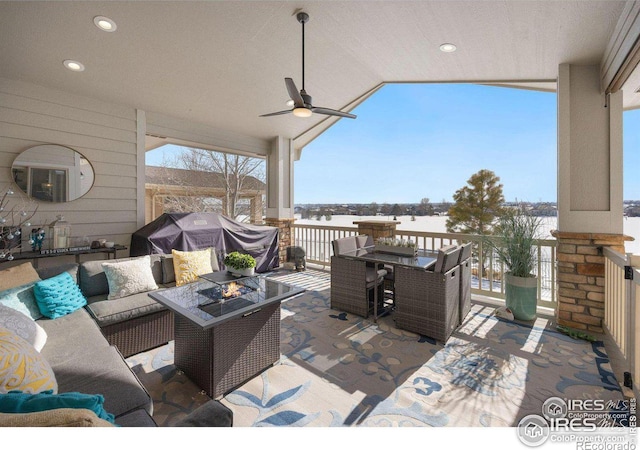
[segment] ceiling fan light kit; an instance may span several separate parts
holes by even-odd
[[[297,117],[301,117],[303,118],[312,116],[312,111],[309,109],[305,107],[300,107],[302,108],[294,108],[293,110],[293,114]]]
[[[285,83],[293,109],[260,115],[260,117],[267,117],[292,113],[297,117],[309,117],[314,113],[332,116],[351,118],[355,119],[356,115],[328,108],[320,107],[314,107],[312,104],[312,97],[308,95],[305,89],[305,54],[304,31],[304,26],[309,20],[309,15],[303,12],[299,12],[296,16],[297,20],[301,23],[302,27],[302,88],[299,92],[292,78],[285,78]]]

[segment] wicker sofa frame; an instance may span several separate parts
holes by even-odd
[[[122,322],[102,327],[101,330],[110,345],[115,345],[120,351],[125,358],[136,354],[165,344],[174,339],[174,315],[172,311],[168,310],[163,310],[140,317],[135,318]]]

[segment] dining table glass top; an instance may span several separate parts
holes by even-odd
[[[346,257],[372,262],[384,264],[404,266],[413,268],[428,269],[435,265],[437,258],[437,253],[426,250],[418,250],[417,255],[413,256],[402,255],[383,252],[376,250],[374,246],[360,248],[350,252],[344,252],[339,256]]]

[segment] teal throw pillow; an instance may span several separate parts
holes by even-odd
[[[44,315],[40,312],[34,293],[34,283],[32,282],[0,292],[0,304],[18,311],[24,314],[34,320],[40,319]]]
[[[35,283],[34,288],[35,297],[39,308],[43,315],[52,319],[58,318],[73,312],[85,306],[87,302],[79,287],[68,272],[64,272],[54,277],[44,280]]]
[[[12,391],[6,394],[0,394],[0,413],[29,413],[49,410],[63,408],[88,409],[92,411],[100,418],[108,421],[114,424],[114,415],[106,412],[103,407],[104,403],[104,397],[99,394],[92,395],[75,392],[70,392],[55,394],[50,390],[35,394],[29,394],[18,391]]]

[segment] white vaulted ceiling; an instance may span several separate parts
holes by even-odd
[[[178,1],[0,2],[0,77],[24,81],[195,122],[210,127],[267,139],[276,136],[299,137],[303,146],[315,133],[302,134],[326,118],[317,114],[307,120],[288,115],[260,119],[260,114],[287,109],[284,77],[292,77],[301,88],[301,28],[294,15],[299,7],[311,16],[306,28],[306,87],[315,105],[342,110],[384,82],[535,82],[534,87],[553,88],[560,63],[599,64],[626,2],[616,1],[473,1]],[[99,14],[115,20],[118,31],[108,34],[94,27],[93,18]],[[87,70],[73,74],[62,65],[64,59],[81,60]],[[448,41],[458,46],[456,53],[442,53],[438,47]]]

